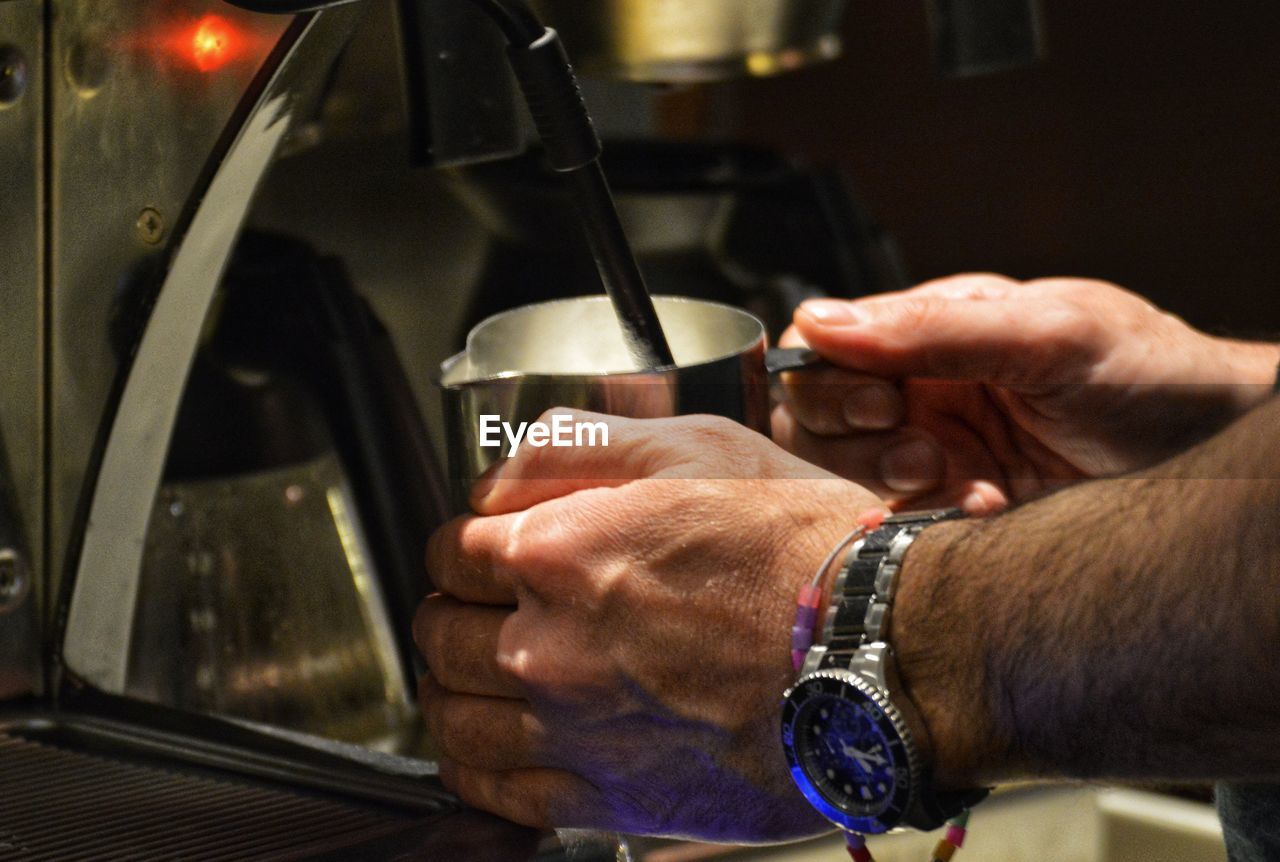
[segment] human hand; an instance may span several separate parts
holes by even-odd
[[[839,369],[788,375],[788,402],[774,413],[774,437],[781,445],[812,462],[869,487],[895,502],[910,500],[913,506],[961,504],[974,515],[1085,478],[1111,475],[1155,464],[1211,435],[1269,396],[1280,352],[1275,345],[1252,344],[1208,336],[1113,284],[1080,279],[1048,279],[1024,283],[993,275],[964,275],[928,283],[912,290],[854,301],[820,300],[803,304],[782,343],[785,347],[806,343]]]
[[[759,434],[725,420],[706,417],[630,420],[578,413],[611,428],[608,447],[564,449],[525,447],[473,491],[472,505],[479,514],[451,521],[431,538],[427,567],[440,593],[426,599],[415,622],[415,636],[431,672],[420,682],[420,705],[443,755],[442,779],[463,801],[526,825],[591,828],[747,842],[788,840],[830,829],[793,786],[779,739],[782,693],[793,678],[789,638],[798,591],[859,514],[883,504],[867,491],[789,455]]]

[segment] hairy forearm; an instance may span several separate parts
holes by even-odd
[[[912,548],[903,571],[892,632],[905,682],[934,740],[940,781],[957,785],[1037,775],[1138,778],[1280,777],[1280,528],[1280,398],[1256,409],[1215,438],[1160,466],[1133,476],[1083,484],[989,520],[944,524],[927,530]]]

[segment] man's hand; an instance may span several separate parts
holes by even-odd
[[[796,454],[898,501],[911,500],[913,506],[960,504],[975,514],[1086,478],[1111,475],[1157,463],[1210,436],[1269,396],[1280,352],[1274,345],[1251,344],[1207,336],[1112,284],[1078,279],[1052,279],[1023,283],[992,275],[966,275],[929,283],[909,291],[856,301],[820,300],[802,305],[783,346],[806,343],[840,369],[789,375],[789,402],[774,413],[774,438]]]
[[[420,682],[420,704],[443,754],[443,781],[467,802],[527,825],[597,828],[735,841],[776,841],[816,834],[829,828],[795,789],[778,740],[782,692],[793,679],[788,636],[800,587],[861,512],[883,505],[874,495],[783,452],[764,437],[728,421],[703,417],[638,421],[580,414],[574,417],[609,423],[609,447],[562,449],[525,447],[475,489],[471,502],[479,515],[453,520],[433,537],[428,552],[428,571],[440,592],[423,603],[414,631],[431,673]]]

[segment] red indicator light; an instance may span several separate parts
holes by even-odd
[[[109,46],[112,50],[130,54],[157,64],[160,69],[190,71],[207,74],[227,70],[242,74],[262,60],[272,48],[287,25],[287,21],[279,23],[274,19],[287,16],[273,16],[265,21],[239,18],[237,12],[226,15],[206,14],[194,19],[184,16],[158,22],[146,29],[135,29],[114,38]]]
[[[226,20],[216,15],[207,15],[199,20],[191,32],[189,45],[191,57],[195,65],[200,71],[207,72],[216,70],[235,58],[240,47],[238,34]]]

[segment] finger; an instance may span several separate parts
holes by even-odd
[[[892,379],[911,377],[971,381],[1009,385],[1061,383],[1081,379],[1086,368],[1098,359],[1104,346],[1097,322],[1076,305],[1061,301],[1054,292],[1024,291],[1003,299],[952,299],[927,292],[903,294],[855,303],[831,300],[812,301],[802,305],[795,318],[798,329],[816,352],[840,366]]]
[[[852,431],[885,430],[900,425],[905,413],[905,403],[899,390],[888,381],[839,369],[824,368],[784,373],[781,379],[794,415],[807,430],[818,435],[842,435]],[[794,324],[784,332],[779,341],[781,347],[808,347]]]
[[[936,296],[941,298],[978,300],[1008,298],[1014,292],[1024,287],[1024,283],[999,274],[989,273],[965,273],[927,281],[906,290],[874,294],[856,301],[863,303],[894,301],[910,296]],[[800,330],[794,324],[785,330],[779,340],[779,347],[809,347],[808,343]]]
[[[970,483],[963,490],[955,504],[960,508],[970,517],[985,517],[1002,511],[1008,506],[1009,501],[1005,493],[991,482],[978,480]]]
[[[569,772],[553,769],[527,769],[500,771],[479,769],[446,759],[440,762],[442,783],[467,804],[500,816],[519,824],[541,829],[560,827],[590,828],[597,824],[588,821],[587,812],[597,809],[598,792],[585,780]]]
[[[881,379],[836,368],[823,368],[787,373],[782,376],[787,401],[796,419],[811,433],[823,436],[845,435],[856,431],[885,430],[897,427],[904,419],[906,407],[901,392],[895,385]]]
[[[753,445],[761,439],[755,431],[722,416],[692,415],[659,418],[631,419],[579,411],[567,411],[573,422],[599,427],[589,443],[550,447],[523,446],[473,490],[472,504],[478,513],[489,515],[515,513],[577,492],[618,487],[639,479],[661,476],[687,475],[690,465],[708,469],[708,453],[731,453],[745,444]],[[714,469],[726,469],[725,464],[716,460]]]
[[[508,542],[515,516],[492,518],[465,516],[448,522],[433,534],[428,542],[426,564],[428,575],[434,589],[464,602],[498,605],[515,605],[517,601],[516,579],[509,565]]]
[[[932,436],[918,429],[903,429],[898,431],[860,434],[842,437],[825,437],[811,433],[796,420],[787,405],[775,409],[773,420],[773,434],[776,442],[799,457],[883,496],[894,498],[907,494],[918,494],[938,487],[945,480],[946,468],[944,453]]]
[[[607,489],[586,490],[571,499],[549,500],[525,511],[493,516],[466,516],[447,523],[430,539],[428,562],[436,591],[466,603],[508,606],[559,600],[572,593],[585,571],[578,562],[599,543],[602,523],[615,530],[619,527],[618,503]]]
[[[428,597],[420,606],[413,624],[414,639],[431,673],[441,686],[456,693],[520,699],[525,694],[516,681],[500,667],[498,660],[499,639],[503,627],[511,615],[511,609],[462,603],[448,596],[438,594]]]
[[[790,325],[779,338],[778,346],[782,348],[791,348],[808,347],[808,345],[800,334],[795,325]]]
[[[1009,506],[1009,498],[996,484],[983,480],[970,482],[959,482],[924,494],[913,496],[901,502],[898,507],[899,511],[956,508],[963,510],[968,517],[975,518],[985,517],[1002,511]]]
[[[635,420],[557,407],[545,413],[538,421],[553,431],[557,427],[565,430],[548,445],[534,445],[540,438],[527,437],[511,458],[503,459],[482,477],[472,489],[470,501],[476,512],[487,515],[512,513],[583,489],[618,486],[653,473],[670,462],[662,454],[680,451],[681,447],[663,447],[660,442],[677,432],[664,420]],[[660,387],[637,382],[635,389],[655,390]]]
[[[545,727],[533,712],[527,701],[453,693],[436,683],[430,673],[419,679],[418,697],[421,710],[432,739],[443,754],[451,759],[474,768],[502,770],[546,766],[550,762],[548,735]]]
[[[979,300],[1006,299],[1025,285],[1021,282],[1001,275],[990,273],[966,273],[927,281],[906,291],[873,295],[868,301],[879,301],[911,295],[921,295],[960,300]]]

